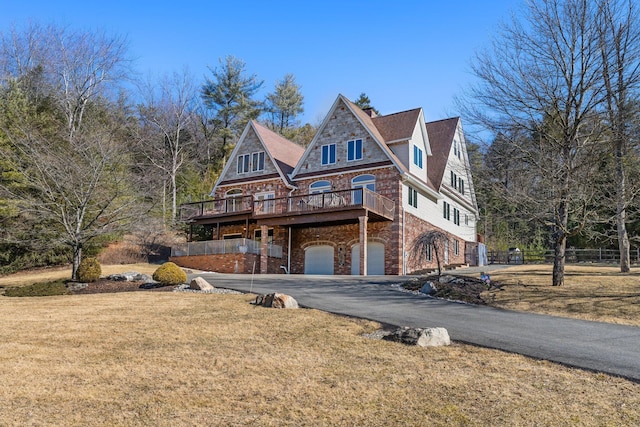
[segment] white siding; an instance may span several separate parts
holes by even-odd
[[[403,193],[402,198],[404,211],[409,213],[441,229],[466,241],[476,241],[475,215],[468,210],[448,197],[441,198],[437,203],[426,197],[418,191],[418,208],[408,205],[408,187],[403,185]],[[443,215],[443,205],[445,201],[451,205],[450,212],[450,220],[445,219]],[[453,220],[453,208],[460,210],[460,225],[456,225]],[[464,214],[468,215],[468,226],[465,222]]]

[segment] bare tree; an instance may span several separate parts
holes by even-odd
[[[631,124],[638,115],[638,109],[634,99],[640,87],[640,23],[635,2],[628,0],[599,0],[597,28],[602,67],[601,71],[604,85],[604,108],[607,133],[614,162],[614,185],[611,191],[614,195],[615,215],[618,247],[620,254],[620,272],[630,272],[630,244],[627,229],[628,207],[639,190],[639,186],[629,180],[630,157],[636,155],[630,144],[633,139],[631,132]]]
[[[175,221],[177,213],[178,197],[178,189],[177,180],[178,174],[188,156],[188,146],[194,143],[193,134],[197,121],[193,109],[197,94],[197,90],[189,73],[186,69],[181,73],[174,73],[170,76],[164,76],[158,85],[150,82],[143,88],[144,104],[140,105],[138,109],[142,125],[140,137],[140,146],[142,151],[151,164],[163,172],[170,191],[171,215],[171,224]]]
[[[440,256],[443,255],[446,248],[446,243],[448,239],[447,235],[443,232],[438,230],[429,230],[418,235],[412,244],[411,251],[411,257],[416,262],[420,262],[426,260],[430,260],[432,254],[435,256],[438,270],[438,278],[442,273],[442,262]]]
[[[17,205],[21,213],[60,226],[54,237],[73,249],[72,279],[76,277],[84,246],[98,236],[120,230],[131,218],[140,215],[132,212],[134,201],[131,190],[136,187],[129,177],[128,159],[122,143],[126,135],[121,115],[115,105],[107,100],[112,84],[119,82],[126,72],[125,42],[121,39],[94,33],[76,32],[51,26],[44,28],[35,26],[23,33],[15,32],[2,39],[5,90],[4,107],[7,117],[2,130],[8,142],[2,154],[11,161],[18,178],[12,185],[2,185],[2,192]]]
[[[471,68],[480,83],[471,89],[471,100],[466,109],[468,116],[498,134],[514,129],[528,133],[527,145],[518,145],[525,159],[538,169],[537,196],[529,198],[541,220],[551,228],[554,248],[553,285],[558,286],[564,283],[565,254],[567,238],[580,232],[588,222],[593,191],[588,184],[589,168],[593,163],[589,156],[600,137],[598,123],[598,107],[602,99],[601,65],[595,18],[597,10],[592,2],[584,0],[532,0],[527,3],[523,21],[515,20],[504,26],[490,51],[478,54]]]

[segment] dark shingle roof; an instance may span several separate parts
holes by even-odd
[[[459,117],[452,118],[426,123],[427,131],[432,152],[432,156],[428,156],[427,163],[428,178],[436,190],[440,188],[447,163],[453,140],[457,128]]]
[[[421,111],[420,108],[383,116],[374,117],[372,121],[387,143],[400,140],[407,140],[411,138]]]

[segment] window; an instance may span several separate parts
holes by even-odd
[[[464,217],[465,219],[465,225],[467,225],[468,227],[469,223],[469,218],[467,214],[466,213]]]
[[[446,202],[443,202],[443,217],[448,220],[450,220],[450,204]]]
[[[242,210],[243,201],[242,194],[242,189],[233,189],[226,192],[225,195],[226,212],[234,212]]]
[[[255,199],[260,202],[255,204],[256,210],[260,213],[273,213],[275,210],[275,194],[273,191],[268,193],[260,193],[255,195]]]
[[[411,187],[408,187],[408,204],[413,207],[417,208],[418,202],[418,198],[417,191]]]
[[[459,225],[460,225],[460,211],[456,208],[454,208],[453,211],[453,220],[454,224]]]
[[[428,261],[432,261],[432,245],[428,245],[426,249],[426,260]]]
[[[453,148],[454,156],[458,156],[457,142],[454,138],[453,144]]]
[[[347,160],[350,161],[361,160],[363,157],[362,139],[358,139],[356,140],[351,140],[347,142],[348,153]]]
[[[265,166],[265,152],[257,152],[252,154],[252,171],[263,171]]]
[[[423,168],[423,154],[422,149],[421,149],[416,145],[414,145],[413,155],[414,159],[413,159],[415,166],[416,164],[419,168]]]
[[[273,243],[274,231],[273,227],[268,229],[267,243]],[[254,230],[254,240],[257,242],[261,242],[261,229],[258,229]]]
[[[237,161],[237,173],[240,174],[249,173],[250,157],[249,153],[244,155],[239,155]]]
[[[458,240],[454,240],[454,255],[459,255],[459,242]]]
[[[321,164],[323,165],[334,164],[336,163],[336,144],[327,144],[329,145],[324,145],[321,147],[322,153]]]
[[[309,192],[312,194],[327,192],[331,191],[331,183],[328,181],[325,180],[321,181],[317,181],[313,183],[309,186]]]
[[[375,191],[375,175],[365,174],[356,177],[352,179],[352,188],[354,189],[365,188],[371,191]],[[362,204],[363,191],[354,191],[352,195],[353,204]]]
[[[464,184],[464,180],[461,178],[459,178],[458,181],[458,189],[460,193],[464,195],[465,193]]]

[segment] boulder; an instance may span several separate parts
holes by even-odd
[[[404,327],[399,329],[382,338],[391,341],[400,342],[409,345],[417,345],[423,347],[433,347],[437,346],[450,345],[450,339],[447,329],[439,327],[435,328],[414,328]]]
[[[191,289],[205,291],[214,289],[215,288],[204,279],[200,277],[196,277],[190,282],[190,286],[189,286]]]
[[[112,274],[106,277],[107,280],[118,281],[138,281],[146,283],[152,281],[152,276],[145,274],[143,274],[133,271],[129,272]]]
[[[299,308],[297,301],[292,297],[288,295],[279,293],[271,293],[273,294],[260,295],[256,296],[255,305],[260,305],[264,307],[277,308],[287,308],[291,309],[295,308]]]
[[[420,293],[427,294],[429,295],[434,293],[438,290],[433,282],[426,282],[422,287],[420,290]]]

